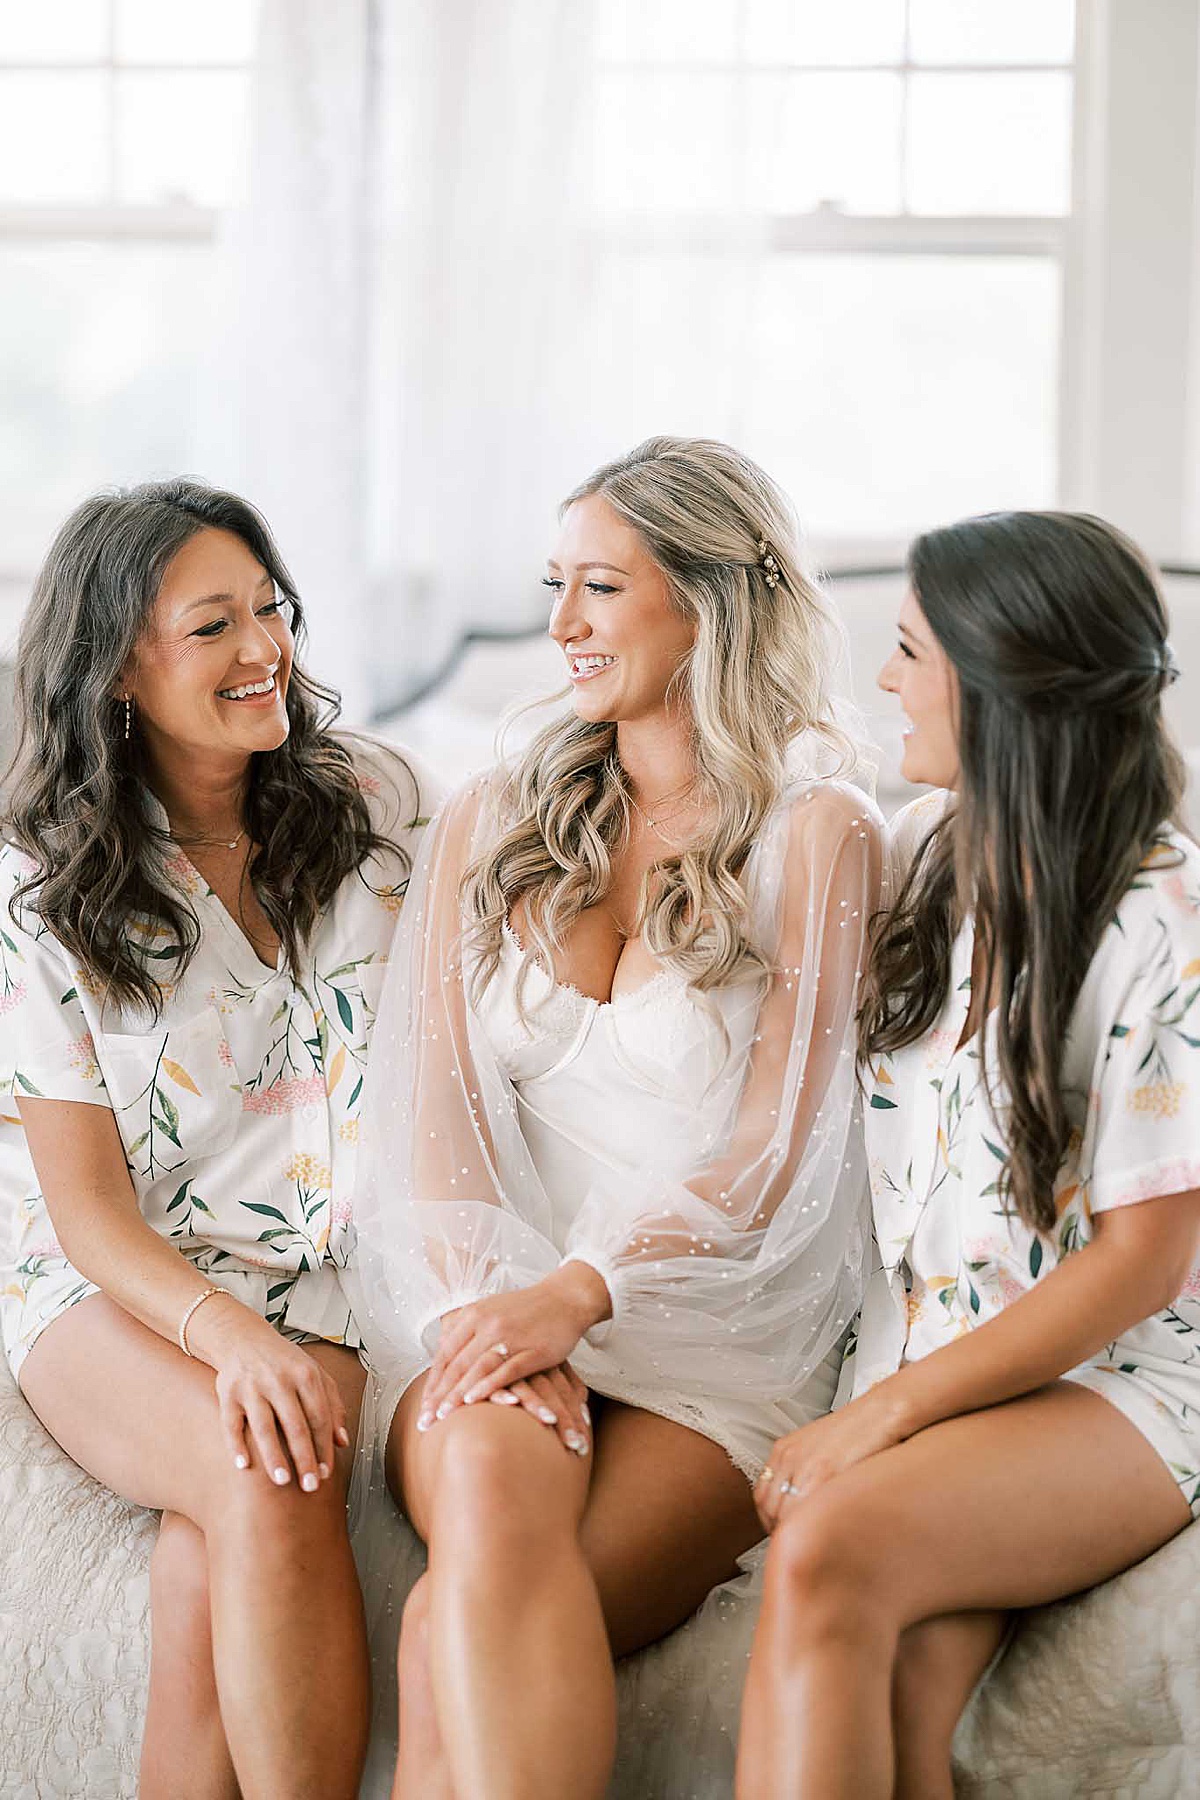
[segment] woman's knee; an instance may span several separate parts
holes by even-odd
[[[447,1432],[441,1445],[432,1495],[431,1535],[452,1537],[459,1555],[520,1557],[523,1551],[544,1548],[557,1531],[576,1533],[583,1492],[576,1497],[577,1471],[567,1466],[571,1461],[544,1427],[510,1414],[507,1409],[483,1407],[461,1412],[436,1429]],[[562,1469],[555,1468],[555,1452],[561,1457]]]
[[[837,1504],[832,1495],[820,1495],[790,1504],[775,1531],[768,1556],[767,1577],[779,1601],[798,1617],[819,1626],[836,1620],[844,1630],[877,1629],[886,1623],[886,1571],[866,1522],[857,1520],[853,1510]]]

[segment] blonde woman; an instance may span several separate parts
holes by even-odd
[[[514,766],[460,792],[444,811],[417,866],[381,1004],[358,1211],[362,1325],[382,1387],[388,1482],[430,1549],[429,1571],[408,1602],[401,1638],[400,1796],[566,1800],[604,1794],[614,1754],[614,1660],[680,1625],[761,1536],[751,1485],[775,1436],[829,1408],[845,1331],[858,1303],[864,1259],[864,1174],[855,1125],[854,1016],[864,933],[877,901],[881,837],[872,804],[850,785],[795,772],[813,739],[831,739],[820,600],[800,568],[793,520],[779,489],[747,459],[717,442],[655,438],[597,473],[569,497],[546,579],[573,700]]]

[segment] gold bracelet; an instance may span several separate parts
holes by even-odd
[[[207,1300],[225,1291],[214,1285],[208,1287],[189,1304],[182,1317],[178,1331],[178,1339],[180,1347],[186,1356],[193,1357],[187,1342],[187,1328],[194,1314]]]

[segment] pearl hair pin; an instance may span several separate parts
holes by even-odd
[[[778,583],[781,573],[779,565],[773,554],[766,538],[760,538],[759,545],[760,564],[763,569],[766,582],[769,588],[774,589]]]

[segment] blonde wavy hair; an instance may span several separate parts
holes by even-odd
[[[654,956],[701,992],[752,973],[765,981],[769,965],[750,937],[747,898],[739,875],[786,783],[789,746],[804,732],[815,732],[845,762],[850,743],[833,722],[827,686],[830,621],[820,594],[801,567],[797,520],[783,492],[753,461],[719,441],[655,436],[597,471],[562,502],[560,516],[581,499],[599,494],[635,530],[667,580],[675,606],[695,627],[695,639],[671,684],[690,723],[699,799],[711,821],[694,843],[656,863],[642,885],[636,927]],[[497,971],[506,922],[516,901],[523,900],[530,961],[554,978],[554,958],[573,922],[609,891],[614,853],[626,839],[631,819],[630,788],[618,756],[616,723],[584,721],[572,714],[553,719],[504,775],[495,798],[500,834],[463,878],[466,937],[478,955],[475,982],[477,996]]]

